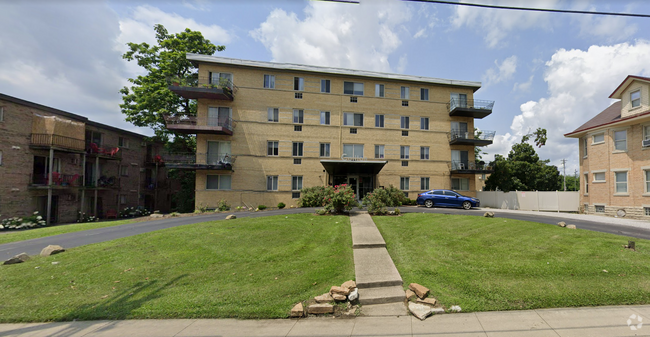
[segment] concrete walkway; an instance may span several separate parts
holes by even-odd
[[[423,322],[412,316],[388,317],[359,317],[352,319],[314,318],[294,320],[285,319],[271,320],[201,319],[159,320],[91,321],[20,324],[0,324],[0,336],[43,337],[47,336],[66,337],[142,337],[167,336],[172,337],[193,336],[334,336],[396,336],[403,337],[412,336],[431,337],[454,336],[473,336],[490,337],[509,336],[524,337],[623,336],[650,336],[650,326],[642,326],[633,331],[626,322],[630,319],[630,325],[638,327],[638,316],[642,317],[644,322],[650,322],[650,306],[624,306],[589,308],[550,309],[519,311],[445,314],[430,317]]]

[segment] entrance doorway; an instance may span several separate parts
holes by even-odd
[[[334,177],[334,185],[346,184],[349,185],[354,192],[357,197],[357,201],[361,201],[366,194],[372,192],[373,188],[373,176],[369,175],[348,175],[346,176],[338,176]]]

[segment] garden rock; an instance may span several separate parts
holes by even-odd
[[[334,293],[332,296],[334,300],[340,302],[345,301],[347,300],[347,296],[345,295],[338,294]]]
[[[409,289],[413,291],[420,299],[426,298],[429,292],[429,289],[421,285],[415,283],[411,283],[410,285],[409,283]]]
[[[560,222],[559,222],[556,224],[560,227],[566,227],[566,223],[562,221]]]
[[[63,252],[65,252],[65,249],[62,247],[58,245],[49,245],[41,250],[40,255],[44,257],[56,254]]]
[[[410,302],[409,301],[408,307],[409,311],[420,320],[424,320],[425,318],[433,313],[433,309],[435,309],[427,305]]]
[[[308,307],[308,313],[311,314],[322,314],[333,313],[334,309],[333,305],[325,303],[321,303],[323,304],[313,304]]]
[[[231,214],[227,216],[226,219],[227,220],[236,219],[236,215],[232,214]]]
[[[484,217],[489,217],[493,218],[494,217],[494,213],[489,211],[484,213]]]
[[[440,307],[438,308],[432,308],[433,315],[434,314],[443,314],[445,313],[445,309]]]
[[[405,293],[407,300],[410,300],[416,298],[417,296],[411,289],[407,289]]]
[[[358,299],[358,291],[359,290],[355,289],[353,291],[352,290],[348,296],[348,300],[350,301],[353,301],[357,299]]]
[[[418,304],[419,303],[426,304],[433,306],[435,306],[437,302],[438,301],[434,298],[427,298],[423,299],[417,299]]]
[[[161,214],[153,213],[155,214],[151,214],[150,217],[153,218],[163,218],[164,216],[165,215]]]
[[[341,288],[344,288],[350,290],[348,291],[352,291],[355,287],[356,289],[356,282],[352,280],[351,280],[344,282],[341,286]]]
[[[356,316],[356,311],[358,307],[356,306],[354,306],[342,312],[340,317],[343,318],[355,318]]]
[[[571,229],[576,229],[576,226],[572,224],[570,224],[566,226],[566,228]]]
[[[325,293],[325,294],[318,296],[317,296],[314,298],[317,303],[327,303],[333,301],[334,299],[330,293]]]
[[[333,294],[339,294],[347,296],[350,292],[348,289],[336,286],[332,286],[330,290],[330,293]]]
[[[291,317],[303,317],[304,315],[304,309],[302,303],[297,303],[291,310]]]
[[[30,257],[25,253],[21,253],[7,260],[2,264],[7,265],[22,263],[30,259]]]

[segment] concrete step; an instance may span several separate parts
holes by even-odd
[[[387,303],[404,302],[405,298],[405,292],[400,284],[399,286],[382,287],[370,288],[359,288],[359,301],[361,305],[380,304]]]
[[[365,305],[361,306],[361,316],[372,317],[394,317],[405,316],[409,315],[408,309],[403,301],[401,302],[386,303],[380,304],[375,304]]]
[[[356,282],[359,289],[366,288],[397,286],[402,286],[402,279],[393,262],[390,256],[385,248],[366,248],[364,249],[354,249],[353,252],[355,267]]]
[[[352,234],[353,248],[376,248],[385,247],[386,245],[384,240],[372,219],[367,213],[351,212],[350,215],[351,230]]]

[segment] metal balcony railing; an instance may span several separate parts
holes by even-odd
[[[458,139],[470,139],[490,141],[494,139],[496,131],[487,131],[483,130],[478,134],[473,134],[469,132],[465,131],[458,130],[452,129],[450,133],[450,140],[452,141]],[[471,135],[474,137],[470,138],[470,136]]]
[[[454,98],[447,104],[448,112],[452,112],[454,110],[458,108],[463,108],[485,110],[493,110],[494,101],[482,100],[471,100],[460,98]]]
[[[56,147],[67,149],[83,151],[85,148],[85,141],[82,139],[78,139],[59,135],[53,134],[46,134],[32,133],[31,136],[31,145],[39,146]]]
[[[57,172],[52,172],[52,186],[73,187],[77,187],[81,185],[80,174],[69,175],[67,174],[61,174]],[[45,173],[38,174],[31,174],[30,177],[31,184],[35,186],[49,186],[49,175]]]
[[[492,166],[489,164],[482,161],[477,162],[475,161],[464,161],[451,161],[451,171],[492,171]]]
[[[185,126],[196,127],[203,126],[207,127],[216,126],[222,127],[231,131],[233,130],[234,125],[234,121],[231,117],[223,118],[203,116],[200,119],[198,116],[178,115],[174,116],[166,114],[163,117],[168,128],[173,130],[175,126]]]
[[[86,178],[85,186],[83,187],[90,188],[97,188],[95,187],[104,188],[119,188],[120,186],[119,178],[115,176],[109,176],[101,175],[97,181],[97,185],[95,185],[95,181],[94,177],[90,177],[90,176]]]
[[[176,167],[181,168],[199,168],[232,170],[236,157],[231,154],[194,153],[169,153],[161,155],[162,161],[166,166],[172,168]]]

